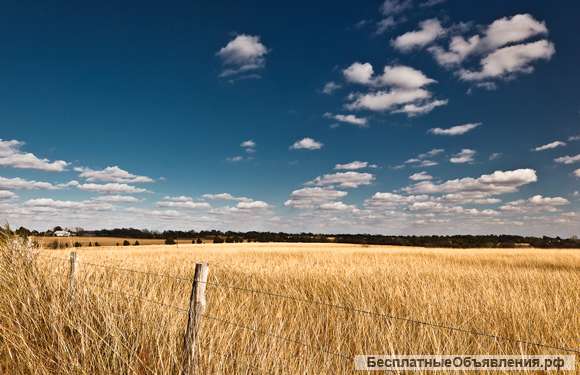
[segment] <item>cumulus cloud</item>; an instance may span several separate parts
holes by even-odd
[[[424,194],[422,195],[408,195],[406,196],[399,194],[387,192],[377,192],[369,199],[365,200],[365,206],[379,208],[392,208],[396,206],[412,204],[418,202],[423,202],[429,200],[429,196]]]
[[[240,148],[241,147],[248,153],[253,153],[255,152],[256,144],[253,140],[246,140],[240,144]]]
[[[269,52],[265,45],[260,41],[260,37],[245,34],[241,34],[236,36],[233,40],[229,41],[226,46],[222,48],[216,54],[221,58],[225,68],[219,76],[226,77],[254,71],[261,69],[265,66],[265,55]]]
[[[266,209],[270,207],[266,202],[257,200],[258,201],[245,201],[239,202],[236,206],[237,209],[246,210]]]
[[[367,162],[357,161],[353,161],[353,162],[342,164],[336,164],[334,168],[334,169],[339,170],[356,170],[365,168],[369,167],[370,168],[375,168],[376,166]]]
[[[343,70],[343,75],[346,81],[357,84],[368,85],[372,84],[373,80],[373,76],[374,72],[373,67],[370,63],[365,63],[355,62],[347,68]]]
[[[365,173],[349,171],[350,172],[340,172],[331,174],[327,174],[320,176],[309,182],[306,184],[310,184],[320,186],[338,186],[344,188],[356,188],[360,186],[367,185],[371,184],[375,179],[373,175],[369,173]]]
[[[519,14],[512,17],[505,17],[494,21],[485,29],[482,35],[474,35],[467,39],[462,36],[454,36],[451,40],[447,51],[440,47],[432,47],[430,50],[438,62],[442,65],[448,67],[462,63],[468,56],[473,54],[484,55],[506,45],[521,42],[535,36],[547,34],[548,30],[544,22],[537,21],[534,17],[528,14]]]
[[[437,39],[445,34],[445,30],[437,19],[428,19],[420,23],[418,30],[408,32],[401,35],[391,41],[393,47],[402,52],[408,52],[414,49],[422,48],[432,43]]]
[[[444,129],[442,128],[433,128],[428,130],[428,132],[437,135],[445,135],[449,136],[462,135],[480,126],[482,123],[467,123],[465,124],[459,125]]]
[[[339,90],[342,86],[336,82],[330,81],[331,82],[327,82],[323,87],[322,92],[323,93],[327,95],[332,95],[335,91]]]
[[[580,154],[578,154],[574,156],[567,156],[559,157],[555,159],[554,158],[555,162],[568,165],[570,164],[574,164],[575,163],[580,162]]]
[[[445,149],[439,149],[435,148],[427,152],[419,154],[415,157],[406,160],[403,165],[399,166],[402,167],[407,164],[413,165],[415,167],[428,167],[438,165],[436,161],[431,160],[431,158],[435,157],[443,153]]]
[[[385,0],[380,7],[380,12],[385,16],[394,15],[399,14],[408,9],[412,8],[413,4],[411,0]]]
[[[432,180],[433,178],[432,176],[425,171],[423,171],[421,172],[415,173],[409,176],[409,179],[413,181],[419,181],[428,180]]]
[[[534,148],[533,151],[543,151],[553,149],[560,147],[566,146],[566,143],[561,141],[555,141],[550,143],[539,146]]]
[[[382,75],[374,75],[372,64],[355,62],[343,71],[345,78],[348,82],[357,83],[369,87],[371,91],[364,93],[351,93],[348,97],[347,109],[353,110],[388,111],[394,113],[404,113],[410,116],[414,116],[430,112],[435,108],[447,104],[447,100],[432,99],[432,93],[424,87],[436,82],[420,71],[410,67],[401,65],[385,66]],[[386,87],[390,89],[375,90]]]
[[[10,191],[4,190],[0,190],[0,201],[2,200],[6,200],[16,198],[17,196],[16,194]]]
[[[466,81],[478,81],[496,78],[510,78],[519,73],[530,73],[534,71],[532,63],[538,60],[550,60],[555,52],[554,44],[546,40],[542,40],[534,42],[510,46],[498,49],[487,56],[481,61],[481,71],[461,70],[459,73],[460,78]]]
[[[368,121],[366,118],[362,117],[357,117],[356,115],[350,114],[345,115],[341,114],[333,114],[329,112],[326,112],[323,116],[323,117],[335,120],[341,122],[351,124],[360,127],[367,127],[367,123]]]
[[[61,160],[51,161],[47,159],[39,159],[35,154],[22,152],[21,148],[24,144],[23,142],[15,140],[4,140],[0,139],[0,166],[10,167],[22,169],[32,169],[53,172],[60,172],[65,170],[69,163]]]
[[[334,211],[356,211],[358,210],[356,206],[354,205],[349,205],[339,201],[340,202],[332,202],[321,204],[320,207],[321,210]]]
[[[86,183],[82,184],[76,181],[72,181],[66,185],[76,187],[81,190],[86,191],[99,193],[104,194],[126,194],[143,193],[148,191],[145,189],[122,183],[108,183],[102,184],[90,183]]]
[[[476,153],[477,152],[471,149],[462,149],[460,152],[454,155],[450,158],[450,162],[456,164],[469,163],[473,162],[473,159]]]
[[[106,182],[129,183],[149,183],[155,181],[151,178],[146,176],[141,176],[133,174],[117,166],[110,166],[100,170],[93,170],[89,168],[82,167],[74,168],[75,171],[80,173],[79,176],[90,182],[101,181]]]
[[[347,192],[328,188],[316,187],[308,187],[295,190],[290,194],[290,199],[283,204],[288,207],[299,208],[310,208],[342,198],[347,195]]]
[[[132,196],[126,195],[104,195],[106,196],[101,196],[91,199],[94,201],[112,203],[136,203],[141,201],[137,198]]]
[[[195,201],[191,200],[187,201],[166,201],[165,200],[157,202],[157,206],[165,208],[184,209],[207,209],[212,208],[210,204],[206,202]]]
[[[375,32],[376,35],[380,35],[391,29],[397,25],[398,23],[393,16],[389,16],[382,19],[378,22],[377,21]]]
[[[14,178],[8,178],[0,176],[0,189],[11,190],[55,190],[61,188],[61,186],[52,184],[53,183],[38,181],[30,180],[26,180],[18,177]]]
[[[580,178],[580,168],[578,169],[576,169],[573,173],[576,177]]]
[[[215,194],[203,194],[202,197],[206,199],[215,200],[237,201],[244,201],[248,202],[253,200],[247,197],[235,196],[229,193],[217,193]]]
[[[490,174],[481,176],[477,178],[466,177],[459,179],[449,180],[438,184],[428,181],[423,181],[402,190],[410,194],[428,194],[451,193],[480,193],[482,197],[507,193],[516,192],[520,187],[537,181],[536,171],[532,169],[519,169],[508,171],[496,171]]]
[[[526,200],[522,199],[506,203],[506,204],[500,207],[500,210],[508,212],[513,212],[522,213],[536,211],[542,211],[555,212],[559,210],[557,207],[567,205],[571,202],[562,197],[545,197],[541,195],[535,195]]]
[[[50,198],[40,198],[36,199],[31,199],[24,202],[24,206],[28,207],[39,208],[48,208],[61,210],[64,209],[88,210],[99,211],[103,211],[110,210],[114,207],[111,204],[103,202],[98,202],[89,200],[81,201],[77,201],[57,200]]]
[[[299,150],[299,149],[312,150],[317,150],[322,148],[323,144],[311,138],[307,137],[297,141],[292,145],[291,144],[290,149]]]

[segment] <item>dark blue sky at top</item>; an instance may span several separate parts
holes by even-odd
[[[389,168],[430,149],[443,148],[449,156],[466,147],[478,151],[475,163],[457,166],[444,162],[428,171],[441,180],[530,167],[538,172],[539,182],[521,188],[521,198],[536,194],[570,196],[578,187],[578,180],[570,175],[571,169],[552,162],[557,156],[578,154],[580,142],[570,144],[567,149],[532,154],[533,147],[580,133],[578,18],[580,2],[496,1],[475,2],[453,1],[429,8],[416,8],[405,13],[406,21],[383,35],[374,35],[371,22],[379,21],[379,1],[208,2],[180,1],[160,2],[142,1],[57,2],[6,1],[0,16],[0,138],[25,141],[25,150],[53,160],[60,159],[96,169],[117,165],[132,172],[164,179],[150,188],[158,195],[196,195],[225,191],[266,201],[281,209],[290,192],[319,175],[332,172],[333,165],[362,159],[379,165],[374,184],[351,191],[345,201],[356,204],[378,191],[393,191],[409,185],[408,175],[419,170]],[[495,91],[476,89],[436,63],[426,50],[403,54],[392,49],[388,40],[416,28],[420,21],[436,17],[447,24],[470,21],[478,25],[488,25],[496,19],[525,12],[546,23],[557,53],[548,61],[534,63],[535,71],[499,84]],[[376,71],[389,64],[409,65],[438,81],[431,88],[436,97],[449,99],[448,105],[412,119],[402,114],[369,113],[369,127],[363,129],[345,124],[333,129],[324,112],[343,113],[346,94],[356,90],[346,85],[334,95],[322,95],[320,90],[327,81],[342,82],[342,70],[356,61],[372,63]],[[269,50],[260,78],[231,82],[218,76],[223,68],[216,52],[240,33],[259,36]],[[65,182],[77,176],[73,171],[60,173],[1,168],[1,176]],[[439,137],[426,133],[430,127],[446,128],[469,122],[482,122],[483,126],[460,137]],[[230,163],[225,158],[245,154],[238,145],[249,138],[257,143],[254,160]],[[288,150],[293,141],[310,136],[325,145],[318,151]],[[88,194],[76,191],[57,191],[50,194],[61,199],[83,198]],[[44,192],[27,192],[21,196],[44,197]],[[488,161],[490,153],[503,153],[499,160]],[[361,19],[370,21],[365,27],[354,27]]]

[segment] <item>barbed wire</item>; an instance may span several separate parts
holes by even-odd
[[[502,341],[563,351],[580,354],[580,350],[577,350],[564,347],[514,338],[478,331],[437,323],[429,322],[411,318],[398,316],[384,313],[370,311],[354,307],[313,300],[305,299],[268,291],[222,284],[208,281],[197,281],[215,287],[262,295],[289,300],[296,302],[327,307],[360,314],[376,318],[396,320],[428,327],[442,329],[486,338],[498,341]],[[165,274],[159,274],[105,265],[83,261],[78,262],[93,266],[113,269],[161,277],[172,278],[179,280],[192,282],[192,279],[187,279]],[[40,254],[42,256],[56,258],[63,260],[69,260],[66,258],[57,257]]]

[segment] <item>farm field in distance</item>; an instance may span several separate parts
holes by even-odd
[[[201,373],[236,374],[273,373],[278,374],[353,373],[353,362],[345,358],[356,354],[570,354],[558,350],[498,340],[407,321],[411,319],[527,341],[577,349],[580,329],[580,293],[580,253],[576,250],[501,249],[436,249],[330,244],[245,243],[160,246],[78,248],[77,292],[74,301],[69,303],[66,290],[69,250],[41,250],[38,259],[39,275],[27,281],[39,289],[33,293],[24,289],[23,275],[1,275],[0,312],[9,324],[3,329],[0,356],[0,373],[89,373],[172,374],[179,370],[194,263],[209,262],[206,318],[202,320],[198,351]],[[248,291],[258,291],[348,307],[343,309]],[[350,308],[386,314],[389,318],[357,313]],[[122,269],[132,269],[150,273],[132,273]]]

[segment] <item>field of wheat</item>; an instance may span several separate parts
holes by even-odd
[[[179,374],[193,270],[196,262],[209,262],[208,303],[199,331],[198,352],[198,374],[332,374],[353,373],[353,354],[570,354],[560,350],[487,337],[449,329],[445,326],[578,350],[580,327],[580,252],[575,250],[493,249],[463,250],[320,244],[213,244],[201,245],[79,248],[75,293],[69,293],[67,250],[39,250],[30,254],[27,243],[5,238],[0,261],[0,374]],[[389,317],[362,313],[362,310],[383,314]]]

